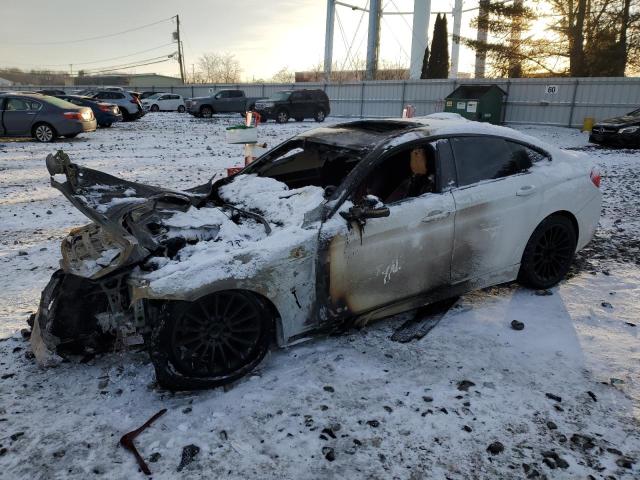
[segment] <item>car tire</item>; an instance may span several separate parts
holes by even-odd
[[[150,108],[150,111],[154,112],[158,112],[159,110],[159,106],[157,104],[153,104]]]
[[[280,109],[276,115],[276,122],[279,123],[284,124],[282,123],[287,123],[289,119],[289,115],[287,111],[283,109],[281,111]]]
[[[100,124],[100,126],[105,128],[109,128],[113,125],[112,124],[111,122],[106,122],[108,123],[104,123]]]
[[[324,109],[320,108],[318,109],[317,109],[314,115],[314,120],[317,122],[322,122],[325,120],[326,116]]]
[[[39,123],[33,126],[32,132],[32,136],[39,142],[44,143],[49,143],[55,141],[57,134],[54,128],[50,125],[46,123]]]
[[[238,290],[215,292],[192,302],[168,302],[161,305],[158,310],[149,342],[149,351],[159,385],[170,390],[185,390],[213,388],[233,382],[252,371],[262,360],[268,351],[273,333],[273,315],[263,300],[249,292]]]
[[[185,106],[183,105],[179,105],[177,111],[180,113],[184,113],[186,110]]]
[[[519,282],[528,287],[536,289],[546,289],[555,285],[563,279],[568,272],[575,254],[577,243],[577,233],[571,220],[564,216],[555,214],[548,217],[539,224],[532,234],[525,248],[522,258],[518,278]]]
[[[200,114],[202,118],[210,118],[213,116],[214,112],[213,108],[209,106],[205,105],[200,108]]]

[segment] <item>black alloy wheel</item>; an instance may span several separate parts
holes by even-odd
[[[250,293],[238,290],[230,290],[212,294],[192,302],[179,302],[172,308],[166,321],[162,322],[157,337],[160,342],[156,351],[151,353],[159,383],[169,389],[189,389],[210,388],[229,383],[247,374],[263,359],[269,347],[272,327],[272,318],[267,308],[257,297]]]
[[[519,278],[526,285],[539,289],[546,289],[556,284],[565,277],[569,269],[575,253],[577,241],[575,229],[571,221],[566,217],[559,215],[554,215],[545,219],[536,229],[532,235],[524,251]]]
[[[200,113],[203,118],[211,118],[213,115],[213,109],[209,106],[204,106],[200,108]]]

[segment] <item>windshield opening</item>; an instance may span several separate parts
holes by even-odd
[[[366,153],[365,151],[336,146],[306,140],[292,140],[265,155],[259,159],[242,173],[255,173],[259,176],[272,178],[282,182],[292,189],[308,186],[316,186],[324,188],[331,186],[338,187],[363,157]]]

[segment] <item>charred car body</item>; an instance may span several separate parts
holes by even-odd
[[[73,164],[63,152],[46,158],[53,185],[93,222],[71,232],[63,242],[61,267],[44,290],[31,337],[36,359],[45,364],[70,351],[143,343],[149,351],[160,384],[173,389],[206,388],[230,382],[252,370],[260,362],[272,342],[280,346],[290,345],[316,334],[374,320],[478,288],[518,279],[533,288],[546,288],[563,279],[576,250],[587,244],[597,225],[600,209],[599,175],[579,153],[561,151],[507,128],[482,125],[445,114],[424,119],[361,121],[315,129],[298,135],[270,151],[237,175],[185,191],[174,191],[130,182]]]

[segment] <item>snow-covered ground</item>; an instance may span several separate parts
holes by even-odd
[[[49,146],[21,140],[0,141],[0,478],[143,478],[131,454],[118,446],[119,437],[164,407],[169,411],[136,440],[156,479],[189,478],[527,478],[637,478],[640,474],[640,173],[640,152],[588,148],[585,135],[573,130],[548,127],[517,127],[563,148],[583,149],[595,156],[603,172],[604,212],[596,239],[578,258],[570,278],[545,297],[511,284],[463,296],[426,338],[406,344],[389,341],[392,333],[407,317],[399,316],[344,335],[318,339],[296,347],[271,352],[255,373],[228,389],[175,395],[155,388],[153,371],[144,353],[115,353],[80,364],[64,363],[51,370],[40,370],[29,357],[29,346],[18,333],[57,264],[60,240],[70,228],[87,222],[49,183],[43,158],[55,149],[63,148],[75,162],[129,179],[181,189],[200,183],[240,162],[241,148],[224,144],[224,127],[238,122],[239,116],[205,120],[170,113],[148,115],[142,119]],[[311,122],[278,125],[270,122],[261,131],[270,146],[315,125]],[[200,447],[192,463],[177,472],[184,446]],[[505,448],[501,453],[488,453],[487,447],[498,440]],[[509,326],[514,318],[525,323],[525,330],[515,331]]]

